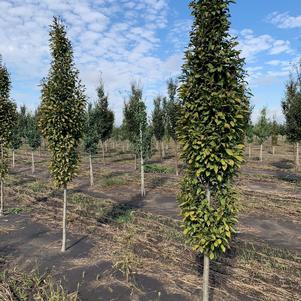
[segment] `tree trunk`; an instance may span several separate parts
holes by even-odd
[[[12,150],[12,168],[15,168],[15,150]]]
[[[272,146],[272,154],[274,157],[275,153],[275,146]]]
[[[144,167],[143,150],[143,139],[141,125],[140,128],[140,151],[141,167],[141,197],[144,197],[145,195],[144,178]]]
[[[300,164],[299,157],[299,142],[297,142],[296,145],[296,169],[298,169]]]
[[[175,142],[175,161],[176,175],[177,176],[179,175],[178,168],[178,147],[176,139],[174,142]]]
[[[89,158],[90,174],[90,186],[92,187],[94,184],[93,170],[92,159],[92,154],[90,154]]]
[[[1,200],[0,209],[0,216],[3,216],[3,209],[4,205],[3,194],[3,181],[1,178],[0,185],[0,202]]]
[[[209,273],[210,261],[208,256],[206,255],[204,255],[204,259],[203,274],[203,301],[209,301]],[[209,205],[210,203],[211,194],[210,196],[210,190],[209,183],[206,190],[206,195]]]
[[[129,151],[129,142],[127,140],[127,151]]]
[[[62,246],[61,251],[64,252],[66,251],[66,220],[67,202],[67,185],[65,185],[64,188],[64,196],[63,213],[63,221],[62,228],[63,226],[62,237]]]
[[[162,144],[159,140],[158,146],[159,145],[160,160],[161,163],[163,160],[163,151]]]
[[[32,156],[32,174],[36,173],[35,172],[35,166],[34,157],[34,153],[32,150],[31,156],[32,154],[31,158]]]
[[[260,160],[262,163],[263,159],[263,146],[261,143],[260,148]]]
[[[163,160],[165,157],[165,153],[164,142],[162,139],[161,144],[162,158]]]
[[[105,164],[105,149],[104,142],[102,142],[102,152],[103,164]]]
[[[252,152],[251,148],[251,144],[249,142],[249,159],[251,159]]]
[[[122,144],[122,151],[124,154],[125,151],[125,147],[123,142]]]
[[[136,171],[137,169],[137,156],[135,153],[134,157],[135,155],[134,160],[134,165]]]

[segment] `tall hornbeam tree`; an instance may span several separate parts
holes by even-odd
[[[301,79],[300,77],[296,80],[291,76],[286,86],[286,92],[285,97],[282,103],[282,107],[283,111],[286,121],[286,134],[287,138],[290,142],[295,143],[295,148],[296,152],[295,153],[296,157],[295,159],[296,165],[296,169],[298,169],[300,165],[299,154],[299,144],[301,140]]]
[[[190,6],[194,19],[190,36],[190,42],[186,52],[179,94],[181,101],[181,111],[178,126],[178,134],[179,140],[182,145],[182,157],[185,167],[185,174],[179,196],[179,202],[183,219],[184,232],[195,250],[204,254],[203,283],[203,301],[209,301],[209,261],[215,259],[220,252],[225,252],[235,231],[235,226],[237,219],[236,195],[232,187],[233,178],[236,174],[243,160],[244,138],[249,112],[249,97],[245,81],[244,60],[240,58],[240,53],[237,49],[237,41],[230,36],[229,7],[233,0],[192,0]]]
[[[260,156],[259,154],[260,161],[263,161],[263,143],[270,137],[271,133],[271,123],[269,119],[267,117],[267,112],[266,108],[263,108],[260,113],[260,115],[257,122],[254,127],[254,134],[255,134],[260,145]]]
[[[162,98],[159,96],[154,99],[154,110],[152,114],[152,123],[154,134],[155,137],[159,144],[160,159],[162,163],[164,149],[163,140],[165,132],[164,115],[164,113],[162,105]]]
[[[108,97],[105,93],[104,89],[104,85],[102,79],[100,79],[100,81],[99,85],[97,89],[97,93],[98,99],[96,105],[95,114],[93,114],[95,120],[92,122],[96,124],[96,127],[102,146],[103,161],[105,164],[105,142],[111,137],[113,129],[114,121],[114,113],[109,108],[108,101]]]
[[[177,83],[175,80],[171,79],[167,81],[168,99],[165,107],[166,113],[166,128],[168,136],[171,137],[174,142],[175,148],[175,159],[176,175],[178,175],[178,146],[176,130],[177,126],[177,121],[178,119],[180,106],[177,97]]]
[[[66,251],[66,222],[67,200],[67,184],[74,178],[78,165],[79,157],[78,148],[83,131],[86,100],[84,88],[79,80],[78,71],[75,67],[71,42],[67,37],[66,29],[62,21],[55,17],[50,28],[50,47],[52,59],[51,66],[47,77],[42,83],[42,102],[39,113],[39,125],[43,136],[47,139],[47,143],[51,156],[50,171],[56,186],[64,188],[63,225],[62,252]]]
[[[142,99],[142,90],[137,84],[132,84],[131,89],[129,100],[125,105],[124,110],[124,125],[128,134],[129,139],[135,151],[136,158],[140,156],[141,187],[141,196],[144,197],[145,196],[144,173],[144,162],[145,158],[149,155],[151,147],[151,132],[149,126],[148,128],[147,119],[146,106]]]
[[[0,55],[0,216],[4,215],[4,179],[8,172],[7,154],[7,150],[10,146],[12,141],[13,128],[17,120],[16,115],[16,105],[11,101],[10,97],[11,83],[10,76],[6,67],[2,62],[2,58]]]

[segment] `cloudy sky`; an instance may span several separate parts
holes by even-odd
[[[145,99],[149,113],[152,109],[152,98],[158,94],[165,95],[167,78],[179,75],[183,57],[183,51],[188,42],[188,34],[191,24],[191,18],[187,0],[0,0],[0,53],[11,74],[13,85],[13,97],[19,105],[24,104],[33,109],[39,105],[40,88],[39,84],[42,78],[47,75],[50,61],[48,43],[48,29],[54,15],[63,17],[68,27],[68,34],[73,44],[76,63],[83,81],[86,86],[89,99],[94,102],[96,95],[95,89],[101,73],[109,98],[111,108],[115,111],[117,124],[121,122],[123,102],[132,81],[139,81],[143,87]],[[277,1],[273,0],[237,0],[237,4],[231,5],[232,23],[231,33],[238,37],[242,54],[246,59],[250,85],[253,95],[252,101],[255,106],[254,120],[262,106],[268,106],[271,117],[274,113],[281,120],[281,109],[280,105],[286,80],[292,67],[301,55],[301,6],[298,0]]]

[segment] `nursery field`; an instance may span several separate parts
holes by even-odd
[[[174,301],[199,300],[202,289],[202,259],[186,244],[180,225],[179,211],[176,199],[181,175],[175,176],[173,146],[169,145],[162,163],[157,152],[146,162],[145,171],[146,197],[140,198],[140,173],[135,168],[134,156],[116,143],[110,143],[103,164],[101,152],[93,156],[94,186],[90,187],[89,174],[89,158],[83,154],[77,178],[68,185],[67,240],[67,249],[65,253],[60,253],[63,202],[62,198],[63,192],[53,187],[47,167],[49,157],[44,149],[35,154],[35,174],[31,170],[31,153],[24,147],[15,153],[15,167],[11,169],[4,188],[5,214],[0,220],[0,300],[96,300],[169,300]],[[253,145],[251,159],[246,151],[246,160],[236,181],[236,187],[240,194],[240,209],[238,231],[230,249],[210,265],[210,294],[212,300],[301,300],[301,174],[295,170],[293,147],[281,140],[272,155],[270,143],[263,146],[263,163],[258,160],[259,145]]]

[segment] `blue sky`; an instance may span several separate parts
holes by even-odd
[[[80,71],[81,78],[86,87],[89,100],[94,101],[96,97],[96,88],[101,73],[106,89],[109,94],[110,105],[116,114],[117,125],[121,123],[123,103],[127,96],[131,81],[139,81],[143,88],[145,101],[151,114],[153,97],[166,94],[166,81],[169,77],[180,75],[184,48],[188,42],[188,35],[191,24],[191,18],[187,0],[33,0],[0,0],[0,52],[11,74],[13,85],[12,95],[18,104],[25,104],[32,109],[36,108],[40,101],[40,80],[47,75],[50,61],[48,45],[48,26],[51,22],[53,15],[59,15],[65,20],[68,27],[68,34],[73,44],[76,64]],[[263,105],[268,107],[270,116],[276,115],[278,120],[283,120],[280,103],[284,93],[284,86],[293,64],[297,63],[301,50],[301,6],[298,0],[277,1],[273,0],[238,0],[236,5],[231,5],[231,33],[237,36],[242,54],[246,59],[246,67],[249,73],[248,79],[253,95],[252,102],[255,106],[253,117],[254,121]]]

